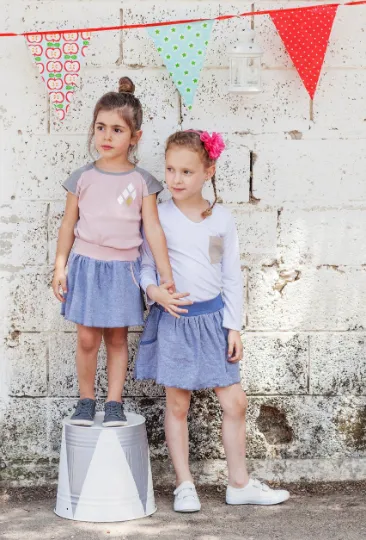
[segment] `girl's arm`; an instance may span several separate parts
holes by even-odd
[[[142,207],[142,218],[145,235],[152,252],[160,278],[162,283],[173,282],[173,276],[168,254],[166,239],[160,223],[156,201],[156,193],[143,198]]]
[[[52,283],[52,287],[55,295],[61,302],[65,302],[64,295],[67,291],[66,282],[66,275],[65,270],[68,258],[75,239],[74,230],[75,225],[79,218],[78,201],[78,197],[75,195],[69,192],[67,196],[65,212],[60,227],[58,236],[57,249],[55,263],[54,275]],[[60,286],[62,290],[60,294]]]
[[[179,313],[185,313],[188,311],[180,307],[192,304],[191,300],[184,300],[190,293],[175,293],[171,294],[169,290],[173,283],[169,283],[159,285],[155,261],[144,234],[144,240],[141,249],[141,258],[140,284],[147,296],[146,303],[150,305],[155,302],[163,306],[167,312],[179,319]]]
[[[241,360],[243,356],[243,347],[240,336],[240,332],[242,325],[243,295],[243,287],[241,271],[239,243],[236,227],[233,217],[229,215],[227,227],[224,237],[224,247],[222,263],[222,291],[224,303],[224,309],[223,326],[229,330],[228,341],[228,359],[233,362]]]

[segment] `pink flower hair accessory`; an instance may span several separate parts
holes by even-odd
[[[220,156],[222,152],[225,148],[225,144],[220,133],[213,132],[211,136],[207,131],[200,132],[195,130],[186,130],[189,132],[194,132],[200,136],[200,140],[202,141],[210,159],[211,160],[217,160]]]

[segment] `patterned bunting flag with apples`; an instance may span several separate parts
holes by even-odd
[[[60,120],[64,119],[69,109],[75,90],[79,85],[80,70],[82,61],[86,54],[86,51],[90,43],[90,32],[72,32],[68,33],[38,34],[25,36],[30,51],[33,56],[40,73],[45,83],[52,103],[56,109],[56,113]]]

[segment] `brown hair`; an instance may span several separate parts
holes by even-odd
[[[172,146],[185,147],[199,154],[204,165],[207,168],[216,163],[216,160],[210,159],[209,155],[203,143],[200,138],[200,134],[203,131],[191,131],[179,131],[173,134],[167,139],[165,151],[166,153]],[[216,177],[214,173],[211,179],[214,193],[214,201],[212,205],[202,213],[202,217],[207,217],[212,214],[212,210],[218,199],[216,183]]]
[[[88,144],[89,152],[91,152],[91,148],[94,135],[94,130],[97,117],[100,111],[111,111],[116,110],[121,117],[126,123],[130,129],[132,136],[141,128],[143,117],[143,113],[141,103],[138,98],[134,97],[135,86],[131,79],[127,77],[122,77],[119,81],[119,85],[118,92],[109,92],[105,94],[100,98],[95,106],[93,114],[93,119],[89,129]],[[136,148],[136,145],[130,147],[130,151]]]

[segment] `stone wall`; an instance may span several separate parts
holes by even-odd
[[[233,210],[240,234],[245,295],[243,384],[249,394],[248,453],[252,467],[262,477],[286,480],[337,480],[366,477],[366,245],[364,239],[366,220],[366,6],[339,9],[317,94],[312,104],[268,16],[220,22],[214,28],[197,98],[192,111],[188,113],[144,30],[93,34],[80,90],[68,118],[61,124],[49,109],[47,96],[22,37],[0,39],[0,188],[0,320],[0,423],[1,435],[0,472],[3,484],[34,484],[54,481],[57,469],[61,419],[71,412],[77,398],[74,326],[63,321],[50,287],[57,232],[66,197],[60,185],[69,173],[87,161],[86,135],[94,103],[104,92],[115,89],[119,77],[128,74],[134,81],[145,108],[144,138],[140,148],[141,164],[162,180],[164,139],[176,129],[194,127],[223,132],[228,146],[218,168],[219,197]],[[26,1],[1,2],[2,31],[16,31],[111,25],[200,17],[285,6],[298,7],[298,1],[176,1],[173,9],[171,2],[107,0]],[[191,416],[191,453],[197,475],[202,482],[215,482],[226,471],[220,436],[220,411],[212,392],[199,392],[194,397]],[[131,368],[126,390],[126,406],[146,416],[157,480],[166,481],[169,474],[163,430],[164,396],[161,388],[131,380],[131,372],[140,329],[132,329],[130,336]],[[264,50],[263,65],[264,92],[255,98],[228,94],[228,47],[235,42],[235,29],[254,25],[258,41]],[[101,406],[106,392],[105,356],[102,350],[97,383]],[[302,4],[325,3],[305,0]]]

